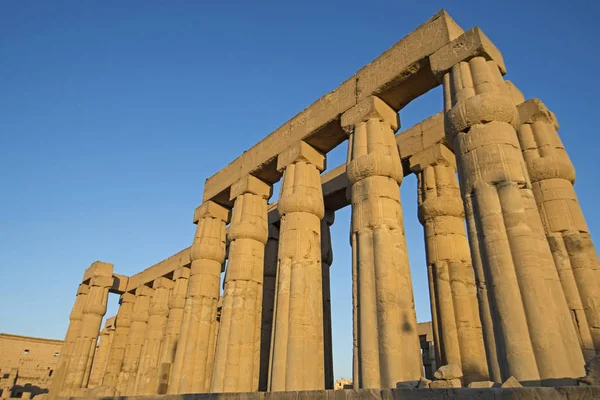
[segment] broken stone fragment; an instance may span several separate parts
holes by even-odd
[[[490,381],[480,381],[476,382],[472,382],[468,384],[468,388],[491,388],[494,386],[494,382]]]
[[[431,382],[429,387],[432,388],[461,388],[462,386],[460,379],[456,378],[452,379],[446,380],[439,380],[433,381]]]
[[[501,387],[504,388],[522,387],[522,386],[514,376],[510,376],[504,383],[502,383]]]
[[[439,368],[434,374],[434,378],[438,380],[447,380],[464,377],[462,372],[461,367],[456,364],[448,364]]]

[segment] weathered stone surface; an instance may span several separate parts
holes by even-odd
[[[429,387],[432,389],[449,388],[461,388],[462,386],[461,380],[457,378],[453,378],[455,379],[441,380],[435,380],[431,382]]]
[[[502,383],[501,387],[504,388],[511,388],[522,387],[522,386],[517,379],[513,376],[510,376],[506,381]]]
[[[438,380],[448,380],[456,378],[460,378],[464,376],[460,366],[455,364],[448,364],[442,366],[434,373],[434,377]]]
[[[421,377],[417,386],[417,388],[429,388],[432,381],[424,377]]]
[[[469,383],[467,387],[470,388],[490,388],[494,387],[495,383],[491,381],[479,381],[477,382],[473,382]]]
[[[597,355],[586,362],[585,367],[586,375],[583,379],[584,382],[591,385],[600,385],[600,355]]]

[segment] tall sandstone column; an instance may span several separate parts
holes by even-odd
[[[264,260],[264,266],[262,311],[260,360],[259,391],[267,391],[269,378],[269,363],[271,352],[272,333],[277,270],[278,260],[279,230],[277,226],[270,224],[268,230],[269,236],[265,247]]]
[[[274,315],[270,387],[270,391],[315,390],[325,389],[324,367],[323,306],[321,252],[321,220],[324,215],[324,207],[320,176],[320,172],[325,169],[325,157],[305,142],[299,142],[280,154],[277,161],[277,169],[284,172],[278,204],[278,210],[281,217],[278,259],[279,263]]]
[[[169,383],[168,394],[185,393],[200,393],[210,391],[210,386],[213,366],[215,342],[217,305],[220,293],[219,287],[221,270],[225,257],[226,224],[230,214],[229,210],[211,201],[207,201],[196,209],[194,221],[197,225],[196,233],[191,250],[191,270],[179,342]]]
[[[258,390],[260,367],[260,344],[265,245],[268,239],[267,202],[273,192],[271,186],[252,176],[248,175],[231,186],[230,199],[235,201],[228,233],[229,245],[227,269],[224,285],[223,303],[221,312],[211,389],[213,393],[230,392],[254,392]]]
[[[342,127],[349,133],[348,156],[346,168],[351,190],[352,215],[351,236],[355,285],[355,333],[356,339],[355,374],[359,388],[382,388],[395,387],[397,382],[417,380],[422,376],[422,363],[407,250],[404,232],[399,186],[404,177],[394,133],[399,127],[398,114],[378,97],[368,97],[342,115]]]
[[[153,395],[158,394],[159,365],[161,344],[165,337],[167,322],[169,311],[169,302],[171,295],[171,290],[174,285],[173,280],[161,277],[154,280],[153,285],[154,290],[150,301],[149,312],[149,316],[146,333],[143,345],[141,349],[140,362],[136,377],[136,383],[134,391],[135,395]]]
[[[149,316],[150,301],[154,291],[148,286],[143,285],[135,289],[135,300],[133,307],[131,318],[131,323],[121,371],[118,378],[117,389],[121,396],[131,396],[135,394],[135,385],[136,377],[140,362],[141,355],[141,351],[146,335],[147,327]]]
[[[333,252],[332,248],[330,227],[333,223],[335,218],[335,212],[330,210],[325,210],[324,217],[321,222],[321,250],[322,270],[323,314],[324,340],[324,347],[325,389],[333,389],[334,383],[333,358],[331,307],[330,270],[333,260]]]
[[[106,319],[104,327],[100,333],[99,337],[99,341],[93,363],[88,386],[90,388],[101,385],[103,378],[105,375],[113,339],[115,331],[115,323],[116,317],[113,317]]]
[[[489,375],[485,351],[474,276],[469,247],[464,225],[464,209],[457,180],[454,154],[443,145],[438,144],[416,154],[410,158],[410,168],[418,176],[418,217],[424,227],[426,255],[431,291],[431,305],[439,332],[440,347],[441,351],[440,357],[442,364],[456,364],[462,367],[465,383],[489,380]]]
[[[103,317],[106,312],[109,290],[113,283],[112,272],[113,274],[113,264],[96,261],[91,266],[91,276],[89,284],[89,291],[85,298],[81,323],[80,333],[75,344],[69,365],[64,387],[65,394],[75,395],[79,389],[86,388],[88,384],[97,343]]]
[[[495,332],[496,348],[487,351],[497,351],[502,380],[512,375],[520,381],[536,383],[541,379],[544,384],[552,385],[562,378],[575,378],[583,375],[583,359],[578,340],[536,205],[515,129],[518,124],[517,110],[501,75],[505,69],[501,54],[478,28],[473,28],[430,56],[430,65],[435,74],[443,81],[444,91],[446,139],[454,147],[460,178],[461,192],[466,209],[472,214],[473,223],[468,223],[469,235],[476,235],[479,248],[472,250],[479,255],[489,291],[491,314]]]
[[[159,380],[158,394],[167,394],[167,386],[170,379],[171,371],[176,352],[184,312],[185,299],[187,291],[190,274],[190,268],[186,267],[179,267],[174,272],[173,279],[174,283],[169,302],[169,310],[164,340],[161,347],[160,354],[161,352],[159,365],[161,373]]]
[[[105,374],[102,381],[102,385],[105,386],[116,388],[118,379],[121,372],[131,324],[131,316],[133,311],[133,307],[135,299],[135,295],[128,293],[123,293],[120,298],[120,305],[116,316],[114,337],[112,342]]]
[[[52,381],[49,392],[49,398],[54,399],[61,393],[66,377],[68,370],[69,363],[73,354],[74,347],[81,330],[81,322],[83,313],[83,309],[86,297],[89,292],[89,284],[81,283],[78,288],[75,302],[69,317],[70,321],[61,351],[56,372]]]
[[[517,133],[532,184],[533,192],[559,275],[575,325],[578,331],[586,359],[593,357],[600,346],[600,263],[573,186],[575,179],[575,170],[558,134],[558,123],[553,113],[538,99],[531,99],[518,106],[520,125]]]

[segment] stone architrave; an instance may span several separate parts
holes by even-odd
[[[269,363],[271,352],[273,317],[278,258],[279,234],[279,228],[272,224],[268,227],[269,233],[268,240],[265,247],[264,264],[263,291],[261,333],[260,364],[259,384],[258,391],[267,391],[269,376]]]
[[[433,71],[443,83],[444,93],[446,139],[455,152],[460,178],[461,192],[465,205],[469,235],[476,237],[478,248],[471,250],[481,258],[482,278],[487,285],[495,338],[495,348],[488,348],[487,352],[497,352],[502,380],[513,375],[520,381],[552,383],[559,379],[583,376],[583,359],[579,343],[534,198],[529,178],[515,129],[519,126],[517,109],[502,77],[505,67],[500,53],[478,28],[473,28],[430,56],[430,64]]]
[[[174,271],[173,279],[174,283],[169,302],[169,310],[164,340],[162,344],[159,367],[161,372],[159,382],[158,394],[166,394],[168,381],[170,380],[170,374],[178,344],[178,340],[182,324],[185,301],[190,274],[190,268],[186,267],[180,267]]]
[[[517,133],[532,184],[533,192],[558,272],[576,328],[579,333],[585,358],[590,360],[600,348],[600,265],[596,251],[573,185],[575,181],[575,169],[558,134],[559,125],[554,114],[538,99],[532,99],[522,103],[518,106],[520,125]]]
[[[321,252],[321,220],[324,215],[324,203],[319,173],[325,169],[325,156],[305,142],[299,142],[284,151],[278,156],[277,167],[278,171],[283,171],[283,178],[278,205],[278,211],[281,217],[278,259],[278,272],[273,325],[272,356],[270,371],[270,391],[315,390],[323,390],[325,385],[324,367],[323,306]]]
[[[51,385],[49,392],[49,399],[55,399],[61,392],[67,375],[69,363],[73,354],[74,347],[81,330],[81,325],[84,305],[86,297],[89,292],[89,284],[81,283],[78,288],[75,303],[69,317],[70,321],[61,351],[57,367]]]
[[[334,223],[335,217],[335,212],[326,209],[324,217],[321,221],[321,250],[322,270],[323,314],[324,342],[325,389],[334,389],[333,355],[332,334],[331,307],[330,269],[333,261],[333,252],[332,248],[330,227]]]
[[[149,316],[146,333],[143,345],[141,349],[140,362],[136,377],[136,382],[134,390],[134,395],[158,395],[159,369],[160,354],[161,344],[165,337],[167,323],[169,311],[169,303],[174,282],[170,279],[162,277],[154,280],[153,285],[153,293],[150,301],[149,310]]]
[[[404,232],[399,186],[404,176],[394,135],[399,126],[398,114],[378,97],[369,97],[343,114],[341,120],[342,126],[349,135],[348,154],[346,169],[350,185],[352,210],[351,241],[353,249],[353,275],[355,288],[354,311],[356,350],[354,372],[358,388],[383,388],[396,387],[396,383],[419,380],[422,374],[422,365],[409,263]]]
[[[131,317],[136,296],[130,293],[125,293],[121,295],[119,302],[119,308],[116,316],[114,338],[113,338],[106,368],[106,371],[102,380],[102,385],[104,386],[116,388],[119,376],[121,372],[128,340],[131,323]]]
[[[99,337],[99,341],[93,363],[89,381],[88,388],[93,388],[102,384],[102,380],[105,374],[109,355],[115,330],[115,321],[116,317],[112,317],[107,319],[106,319],[104,327],[100,333]]]
[[[194,221],[197,225],[194,241],[191,250],[191,269],[181,331],[168,388],[168,394],[187,393],[202,393],[210,391],[214,357],[215,343],[217,305],[220,295],[220,277],[223,263],[225,259],[226,224],[229,220],[230,213],[228,209],[212,201],[207,201],[195,210]]]
[[[464,225],[464,208],[456,175],[455,156],[445,145],[438,144],[416,154],[410,158],[411,171],[418,176],[418,217],[424,228],[426,255],[430,288],[432,314],[436,319],[441,351],[440,358],[443,365],[457,365],[463,371],[465,383],[489,380],[489,375],[484,344],[474,275],[471,259],[469,245]]]
[[[140,362],[142,348],[146,335],[149,316],[150,301],[152,297],[154,290],[147,286],[143,285],[135,289],[135,299],[131,316],[131,323],[127,340],[122,367],[117,384],[117,389],[121,396],[131,396],[135,394],[135,386],[136,376]]]
[[[272,193],[271,185],[267,184],[255,177],[249,175],[231,186],[230,199],[235,201],[230,224],[227,234],[229,242],[228,259],[216,349],[211,388],[212,393],[235,392],[254,392],[258,390],[260,367],[260,344],[265,245],[268,239],[267,202]]]
[[[106,312],[109,290],[113,283],[113,264],[97,261],[91,265],[92,273],[89,284],[89,290],[84,301],[80,332],[75,344],[69,365],[67,374],[63,388],[65,394],[75,395],[79,389],[86,388],[88,384],[96,348],[98,338],[103,318]]]

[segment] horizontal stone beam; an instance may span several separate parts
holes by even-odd
[[[159,277],[167,276],[180,267],[187,266],[189,267],[191,263],[190,258],[190,246],[160,262],[146,269],[141,272],[130,277],[127,287],[127,292],[131,292],[141,285],[149,284]]]
[[[323,153],[327,153],[345,140],[346,136],[340,125],[340,115],[362,100],[372,95],[378,96],[396,110],[399,110],[415,98],[437,86],[438,82],[429,68],[429,56],[461,35],[463,31],[443,9],[425,23],[406,36],[331,92],[322,97],[249,149],[223,169],[207,179],[205,183],[203,201],[211,200],[231,208],[229,192],[231,185],[244,176],[250,174],[270,183],[276,183],[281,176],[276,167],[277,155],[298,141],[305,141]]]
[[[121,294],[126,291],[129,279],[127,276],[114,273],[112,274],[113,282],[113,286],[108,290],[112,293]],[[88,283],[92,276],[95,270],[95,266],[93,264],[85,270],[83,280],[82,278],[82,283]]]

